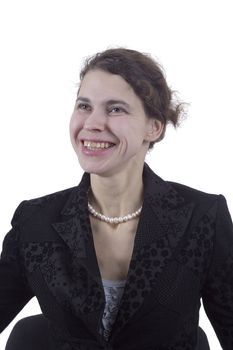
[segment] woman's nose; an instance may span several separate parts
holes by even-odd
[[[106,122],[106,118],[103,112],[99,111],[92,111],[88,116],[85,121],[84,125],[84,129],[89,130],[99,130],[101,131],[105,129]]]

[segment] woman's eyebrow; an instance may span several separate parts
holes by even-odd
[[[76,101],[80,101],[90,103],[91,102],[89,98],[84,97],[80,96],[78,96]]]
[[[130,109],[130,105],[126,102],[124,100],[112,99],[108,99],[110,100],[103,101],[102,104],[105,105],[109,105],[120,104],[124,106],[129,109]],[[77,101],[83,101],[81,102],[91,103],[91,100],[89,98],[81,96],[78,96],[77,99]]]
[[[130,105],[126,102],[122,100],[111,99],[104,102],[108,105],[120,104],[123,105],[127,108],[130,108]]]

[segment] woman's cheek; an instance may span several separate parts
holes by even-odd
[[[72,115],[70,122],[70,127],[69,125],[70,130],[70,134],[74,136],[74,135],[77,136],[77,134],[80,128],[80,124],[79,126],[80,122],[79,123],[78,118],[74,115]]]

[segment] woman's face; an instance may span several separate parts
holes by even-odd
[[[81,167],[87,172],[104,176],[110,176],[128,168],[132,171],[136,167],[144,162],[145,157],[150,142],[158,138],[162,130],[161,123],[153,119],[149,119],[145,114],[142,103],[131,87],[121,76],[108,73],[101,70],[91,70],[86,74],[81,83],[76,102],[70,123],[70,136],[73,147],[78,157]]]

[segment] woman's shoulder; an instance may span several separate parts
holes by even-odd
[[[206,209],[215,206],[217,207],[219,202],[224,201],[226,201],[225,197],[221,194],[212,193],[206,192],[196,188],[185,185],[184,184],[171,181],[167,181],[168,186],[171,186],[179,196],[183,198],[186,203],[192,203],[197,207]]]
[[[150,197],[154,198],[156,203],[156,198],[159,199],[161,207],[166,207],[168,206],[174,209],[180,207],[191,206],[197,209],[201,212],[206,212],[210,208],[214,207],[217,208],[221,203],[225,202],[225,198],[222,194],[210,193],[185,184],[169,180],[162,178],[157,174],[145,163],[144,172],[144,179],[146,186],[146,190]]]
[[[178,203],[182,203],[183,201],[187,202],[200,202],[204,201],[210,202],[218,200],[219,194],[214,193],[210,193],[188,185],[170,180],[165,179],[161,177],[156,173],[152,171],[146,163],[145,170],[145,174],[149,184],[149,189],[155,193],[160,192],[167,197],[174,197],[179,198]],[[156,187],[160,189],[156,191]]]
[[[217,199],[219,196],[219,194],[214,193],[210,193],[184,184],[172,181],[166,181],[168,184],[170,186],[181,195],[185,198],[192,200],[196,200],[205,199],[210,200]]]
[[[77,186],[73,186],[75,187],[72,187],[64,189],[54,192],[34,198],[28,199],[26,200],[27,204],[34,206],[40,206],[40,205],[48,203],[52,201],[59,201],[66,200],[72,192],[76,190],[77,188]]]
[[[14,213],[12,220],[12,225],[21,224],[25,222],[28,218],[33,218],[33,220],[41,218],[49,215],[50,217],[53,216],[54,218],[58,216],[62,210],[70,196],[77,188],[77,186],[64,189],[44,195],[34,198],[26,199],[20,202]]]

